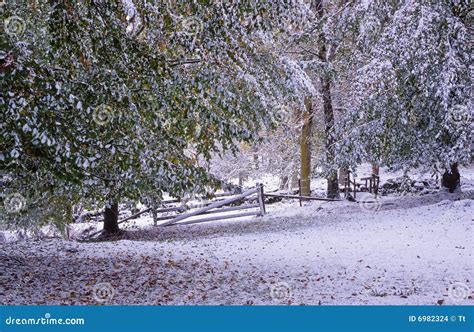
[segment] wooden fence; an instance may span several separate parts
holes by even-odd
[[[118,225],[137,218],[143,214],[151,212],[152,213],[154,225],[162,227],[174,225],[182,225],[198,223],[210,221],[222,220],[250,216],[262,216],[266,213],[265,206],[263,184],[257,184],[255,188],[248,190],[241,194],[226,199],[221,197],[233,196],[233,193],[219,193],[212,196],[219,198],[205,205],[197,210],[186,213],[185,212],[196,207],[177,206],[165,207],[158,209],[151,207],[147,208],[121,220],[118,221]],[[216,216],[212,216],[197,219],[185,220],[198,216],[237,211],[242,210],[255,210],[252,211]],[[170,200],[164,200],[160,202],[162,206],[166,204],[181,203],[182,199],[172,199]],[[257,204],[245,204],[233,206],[228,205],[249,201],[253,201],[257,199]],[[157,217],[159,213],[171,212],[176,210],[177,214]],[[103,232],[103,229],[86,236],[87,240]],[[164,223],[158,224],[159,221],[165,221]],[[207,197],[198,197],[198,199],[203,199]]]
[[[195,206],[172,206],[166,207],[167,204],[182,203],[183,199],[175,199],[160,201],[162,208],[150,207],[123,219],[117,223],[121,224],[136,218],[145,213],[151,212],[153,217],[153,222],[155,226],[165,227],[175,225],[183,225],[199,223],[211,221],[231,219],[252,216],[261,216],[266,215],[265,198],[299,199],[301,207],[301,201],[323,201],[330,202],[341,201],[341,199],[335,199],[287,194],[273,193],[264,193],[264,185],[257,183],[254,188],[237,195],[233,193],[220,193],[213,195],[213,201]],[[345,180],[345,185],[343,189],[346,195],[351,191],[351,186],[354,186],[354,197],[357,184],[357,182],[350,180],[350,172]],[[370,187],[378,187],[378,177],[371,180]],[[159,213],[176,212],[175,214],[158,216]],[[98,231],[88,236],[89,239],[103,231]],[[214,214],[225,213],[225,215],[208,216]],[[207,197],[203,196],[196,199],[207,199]],[[197,210],[186,212],[187,210],[198,208]],[[227,214],[227,213],[236,211],[238,213]],[[250,201],[250,205],[244,203]],[[243,210],[248,210],[244,212],[238,212]],[[194,218],[204,216],[201,218]]]
[[[368,177],[364,177],[359,180],[365,181],[365,186],[357,182],[353,175],[351,180],[351,171],[347,169],[347,173],[344,179],[343,184],[343,188],[339,188],[344,194],[344,198],[349,198],[352,191],[353,195],[353,198],[356,199],[356,194],[358,187],[362,192],[362,186],[367,192],[374,193],[376,197],[378,194],[378,189],[380,181],[380,177],[378,175],[374,174]]]
[[[155,226],[163,226],[182,225],[199,223],[211,221],[231,219],[249,216],[262,216],[266,214],[265,199],[271,197],[300,200],[300,206],[302,200],[310,200],[331,202],[334,201],[340,201],[340,199],[335,199],[276,193],[264,193],[264,185],[257,183],[255,187],[240,194],[229,198],[223,198],[221,197],[232,196],[232,193],[222,193],[216,194],[213,196],[220,198],[204,205],[199,205],[199,209],[193,211],[187,212],[187,210],[196,208],[196,206],[186,207],[182,206],[161,208],[161,209],[148,208],[119,221],[120,224],[136,218],[145,213],[151,212],[153,216],[153,222]],[[183,202],[179,199],[161,201],[161,205]],[[208,215],[237,211],[236,212],[244,210],[254,210],[244,212],[213,216]],[[176,211],[176,214],[162,216],[158,216],[158,213]],[[228,206],[247,201],[256,201],[256,203],[245,204],[234,206]],[[205,216],[202,218],[194,219],[199,216]],[[198,199],[203,199],[206,197],[198,197]]]
[[[172,219],[161,224],[159,226],[181,225],[199,223],[210,221],[229,219],[250,216],[263,216],[265,213],[265,206],[263,190],[263,184],[257,184],[255,188],[248,190],[241,194],[230,198],[214,202],[197,210],[177,215]],[[250,209],[258,209],[254,211],[237,213],[221,216],[213,216],[190,220],[186,220],[197,216],[213,214],[234,211],[248,210]],[[224,208],[224,206],[247,200],[251,196],[256,194],[257,196],[258,204],[246,204]]]

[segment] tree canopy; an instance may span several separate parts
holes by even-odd
[[[171,195],[179,195],[190,189],[198,191],[205,185],[214,183],[212,177],[193,161],[190,150],[207,159],[213,151],[235,149],[236,142],[255,140],[260,127],[268,122],[266,115],[282,98],[281,71],[271,69],[272,63],[262,61],[265,50],[254,45],[262,43],[263,32],[284,29],[285,23],[298,18],[298,10],[278,1],[253,2],[191,1],[157,1],[111,2],[98,0],[79,2],[65,1],[8,3],[1,13],[5,24],[2,33],[2,89],[1,166],[6,196],[10,190],[24,195],[30,217],[32,210],[51,206],[51,213],[58,210],[50,204],[56,197],[62,202],[76,202],[79,198],[98,205],[120,197],[138,200],[151,195],[159,198],[164,191]],[[15,213],[14,218],[20,220],[23,215]]]
[[[1,218],[13,223],[71,220],[72,205],[80,202],[89,206],[101,206],[120,199],[143,201],[160,199],[164,193],[177,197],[188,191],[203,192],[206,185],[217,185],[218,181],[197,160],[207,160],[226,151],[237,152],[240,142],[254,143],[263,137],[268,150],[283,151],[303,127],[308,139],[324,141],[312,150],[321,155],[312,165],[337,180],[336,169],[369,161],[384,166],[407,169],[421,166],[433,169],[448,169],[453,163],[465,163],[471,158],[472,124],[470,93],[472,56],[469,51],[468,3],[460,0],[416,1],[231,0],[155,1],[134,0],[120,1],[87,0],[78,2],[66,0],[38,1],[3,2],[0,8],[3,25],[0,40],[1,110],[0,169],[5,212]],[[295,152],[285,156],[293,173]],[[315,129],[325,134],[313,136]]]

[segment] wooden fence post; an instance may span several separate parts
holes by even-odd
[[[299,192],[299,196],[302,196],[301,187],[301,179],[298,179]],[[299,202],[300,208],[302,205],[302,200],[300,197]]]
[[[264,197],[263,184],[257,183],[256,185],[258,197],[258,199],[260,210],[260,214],[261,216],[265,215],[265,204]]]
[[[152,202],[152,206],[151,210],[153,219],[153,222],[154,226],[157,226],[157,215],[156,206],[156,202],[153,198]]]

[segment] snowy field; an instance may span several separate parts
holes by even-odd
[[[0,290],[0,303],[5,304],[245,304],[251,305],[276,304],[308,305],[313,304],[429,304],[474,304],[474,226],[474,169],[461,169],[463,194],[432,193],[419,196],[385,196],[372,205],[349,202],[311,202],[299,207],[296,200],[273,204],[265,217],[163,228],[148,226],[126,233],[126,238],[117,241],[85,243],[56,239],[20,241],[0,244],[2,274]],[[134,222],[139,225],[150,225],[150,217]]]

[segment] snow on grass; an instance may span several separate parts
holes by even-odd
[[[0,244],[0,262],[1,272],[0,303],[6,304],[277,304],[473,304],[474,247],[473,240],[474,192],[462,194],[437,193],[420,196],[388,196],[376,201],[376,206],[349,202],[305,202],[301,209],[296,201],[286,201],[272,205],[271,213],[262,218],[250,218],[162,228],[153,226],[149,217],[137,220],[140,229],[127,231],[126,238],[118,241],[82,243],[58,239],[22,241]],[[461,297],[453,297],[449,289],[458,284],[464,287]],[[463,189],[472,187],[473,179],[464,177]]]
[[[164,228],[150,228],[143,231],[131,232],[129,239],[115,242],[81,243],[58,240],[18,242],[0,247],[10,258],[6,265],[6,272],[2,277],[2,303],[15,304],[35,303],[62,304],[102,303],[93,295],[94,285],[109,282],[115,294],[106,303],[121,304],[280,304],[436,304],[440,299],[447,303],[457,303],[447,296],[447,290],[452,283],[461,282],[472,288],[473,234],[472,219],[474,204],[471,199],[453,201],[438,197],[436,203],[407,208],[393,208],[372,212],[344,202],[339,205],[309,205],[297,210],[297,217],[289,217],[284,212],[249,221],[227,223],[223,222]],[[287,284],[291,291],[291,298],[271,299],[271,288],[278,283]],[[465,304],[473,304],[472,298],[463,300]]]

